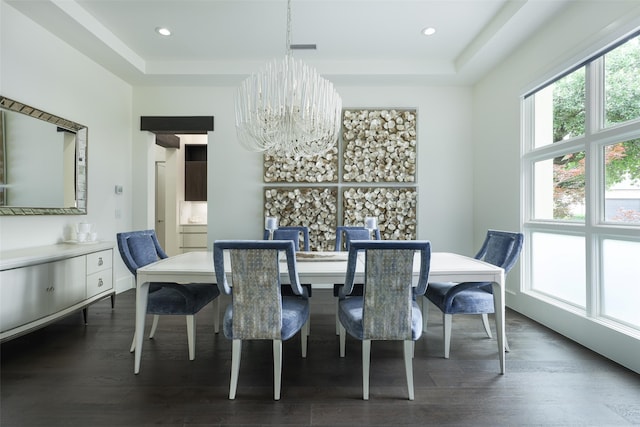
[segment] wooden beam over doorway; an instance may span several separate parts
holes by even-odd
[[[141,116],[140,125],[140,130],[149,131],[158,134],[205,134],[210,131],[214,130],[214,116]]]

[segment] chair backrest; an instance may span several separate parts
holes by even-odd
[[[273,240],[290,240],[294,242],[296,252],[300,250],[300,240],[302,239],[304,251],[310,251],[310,246],[309,229],[305,226],[283,226],[273,230]],[[263,240],[269,240],[269,230],[264,229]]]
[[[334,248],[335,251],[339,251],[348,250],[350,241],[357,240],[371,240],[371,235],[368,229],[362,226],[336,226],[336,236]],[[381,238],[380,230],[376,228],[373,231],[374,240],[380,240]]]
[[[501,267],[505,270],[505,274],[509,272],[519,257],[522,247],[524,237],[522,233],[510,232],[495,230],[488,230],[485,240],[482,246],[476,255],[475,258],[492,264]]]
[[[427,286],[430,267],[431,245],[429,241],[352,241],[350,245],[348,267],[343,296],[351,293],[357,262],[358,251],[365,251],[365,275],[363,313],[363,339],[407,340],[412,339],[412,308],[414,295],[424,295]],[[415,289],[413,285],[414,256],[417,250],[420,254],[420,273]]]
[[[512,268],[518,259],[522,248],[524,237],[522,233],[493,230],[489,229],[482,246],[476,255],[475,258],[503,268],[506,275]],[[492,287],[489,283],[480,287],[488,292],[492,292]]]
[[[131,273],[136,276],[137,269],[144,266],[162,259],[167,258],[167,255],[161,247],[158,241],[156,234],[154,230],[140,230],[142,231],[122,232],[117,234],[117,244],[123,261]]]
[[[282,321],[282,304],[280,276],[280,253],[284,251],[286,255],[287,266],[292,289],[295,294],[304,295],[299,282],[296,264],[294,245],[292,241],[270,240],[220,240],[214,242],[214,267],[218,286],[221,293],[232,294],[233,326],[233,337],[239,339],[281,339]],[[227,281],[224,258],[224,251],[229,251],[231,284]]]

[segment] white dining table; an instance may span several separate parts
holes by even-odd
[[[138,269],[136,281],[136,304],[134,374],[139,374],[143,343],[149,286],[150,282],[196,283],[216,283],[212,251],[199,251],[186,253],[166,258]],[[494,300],[499,360],[501,373],[505,374],[505,348],[504,344],[505,330],[504,326],[505,310],[504,270],[500,267],[469,257],[453,253],[433,252],[431,256],[429,282],[492,282]],[[300,283],[311,283],[313,288],[322,288],[335,283],[344,283],[347,266],[347,252],[304,252],[297,255],[297,266]],[[358,264],[355,278],[356,282],[364,280],[364,262]],[[281,262],[281,279],[283,284],[289,283],[286,262]],[[414,263],[414,276],[416,280],[419,273],[419,256]],[[225,271],[230,273],[230,262],[225,258]]]

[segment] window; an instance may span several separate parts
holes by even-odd
[[[606,145],[603,154],[603,164],[605,189],[604,198],[604,220],[608,222],[629,223],[640,224],[640,166],[637,162],[640,158],[640,138],[629,141]],[[640,97],[638,103],[640,104]]]
[[[584,135],[585,131],[585,68],[581,67],[577,70],[543,88],[535,94],[535,147],[541,147],[561,141],[565,141],[574,137]]]
[[[531,289],[580,308],[585,308],[586,303],[585,270],[585,250],[584,237],[550,233],[532,232],[531,237],[532,272]]]
[[[608,239],[602,241],[602,261],[603,259],[601,310],[602,315],[628,325],[637,327],[640,323],[640,312],[635,305],[629,301],[640,301],[640,287],[638,283],[640,276],[640,243],[631,241]]]
[[[536,162],[534,172],[535,180],[534,196],[535,219],[541,219],[583,221],[585,214],[585,193],[584,164],[585,155],[583,151],[570,153],[550,159]]]
[[[528,249],[525,253],[523,291],[578,313],[640,332],[640,317],[628,302],[640,300],[640,147],[640,38],[639,33],[588,60],[523,98],[523,126],[525,141],[523,155],[524,202],[523,221]]]
[[[640,37],[636,37],[604,55],[605,110],[605,121],[608,126],[640,118]]]

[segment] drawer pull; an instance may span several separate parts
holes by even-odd
[[[98,283],[98,287],[102,287],[104,283],[103,282],[102,278],[99,278]]]
[[[102,257],[99,257],[98,260],[98,266],[102,266],[104,263]]]

